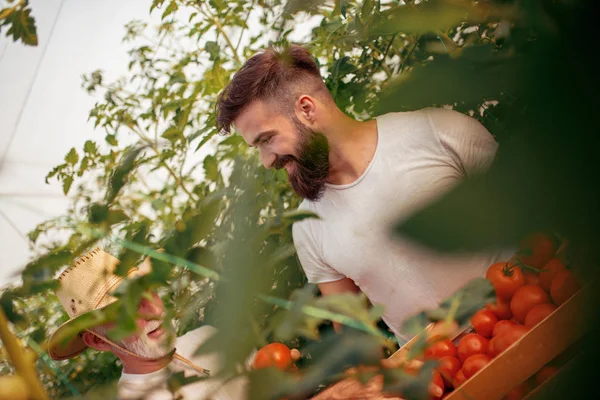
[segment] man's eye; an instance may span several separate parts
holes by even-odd
[[[264,144],[268,144],[271,140],[272,136],[267,136],[269,137],[264,138],[261,143]]]

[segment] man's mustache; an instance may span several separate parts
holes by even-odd
[[[286,156],[277,157],[274,163],[273,162],[273,167],[276,169],[280,169],[284,168],[287,163],[297,161],[295,157],[290,155],[284,155]]]

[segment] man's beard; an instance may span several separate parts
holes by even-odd
[[[275,167],[278,169],[282,168],[289,163],[294,163],[291,172],[288,172],[288,179],[294,190],[298,195],[305,199],[312,201],[317,201],[323,196],[329,172],[329,146],[327,138],[322,134],[314,131],[302,124],[297,117],[292,116],[292,120],[296,126],[297,132],[300,138],[297,151],[298,156],[288,155],[280,157],[276,160]]]
[[[150,321],[146,326],[142,332],[138,334],[134,341],[124,341],[116,342],[116,344],[137,355],[143,358],[152,359],[156,359],[164,357],[170,353],[174,348],[168,326],[163,323],[163,328],[165,332],[160,339],[155,340],[148,337],[148,333],[159,327],[158,321]],[[107,337],[108,329],[101,326],[93,329],[102,336]]]

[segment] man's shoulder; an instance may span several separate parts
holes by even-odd
[[[474,119],[467,115],[452,109],[441,107],[426,107],[421,109],[409,111],[390,112],[376,117],[381,121],[388,121],[393,122],[401,120],[408,121],[419,121],[426,122],[432,119],[448,119],[456,121],[466,120],[470,120]]]
[[[311,201],[304,199],[298,207],[296,211],[299,213],[306,214],[306,216],[294,222],[293,227],[293,233],[295,237],[299,232],[307,229],[316,221],[320,220],[319,211],[320,201]]]

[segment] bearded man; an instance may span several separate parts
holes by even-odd
[[[372,303],[385,306],[383,319],[397,336],[406,340],[400,328],[405,318],[425,308],[433,307],[471,279],[484,275],[486,268],[506,255],[500,252],[455,256],[437,254],[406,239],[391,237],[392,226],[438,198],[466,177],[484,172],[493,161],[498,146],[492,135],[475,119],[455,111],[442,108],[430,108],[409,112],[388,113],[366,121],[355,120],[338,108],[321,77],[319,68],[312,55],[304,47],[293,45],[281,51],[270,48],[248,59],[220,95],[217,104],[217,128],[225,133],[236,129],[250,146],[255,147],[265,168],[285,168],[292,187],[304,200],[299,208],[317,213],[321,219],[305,219],[293,225],[293,237],[299,259],[309,282],[317,284],[323,295],[363,291]]]

